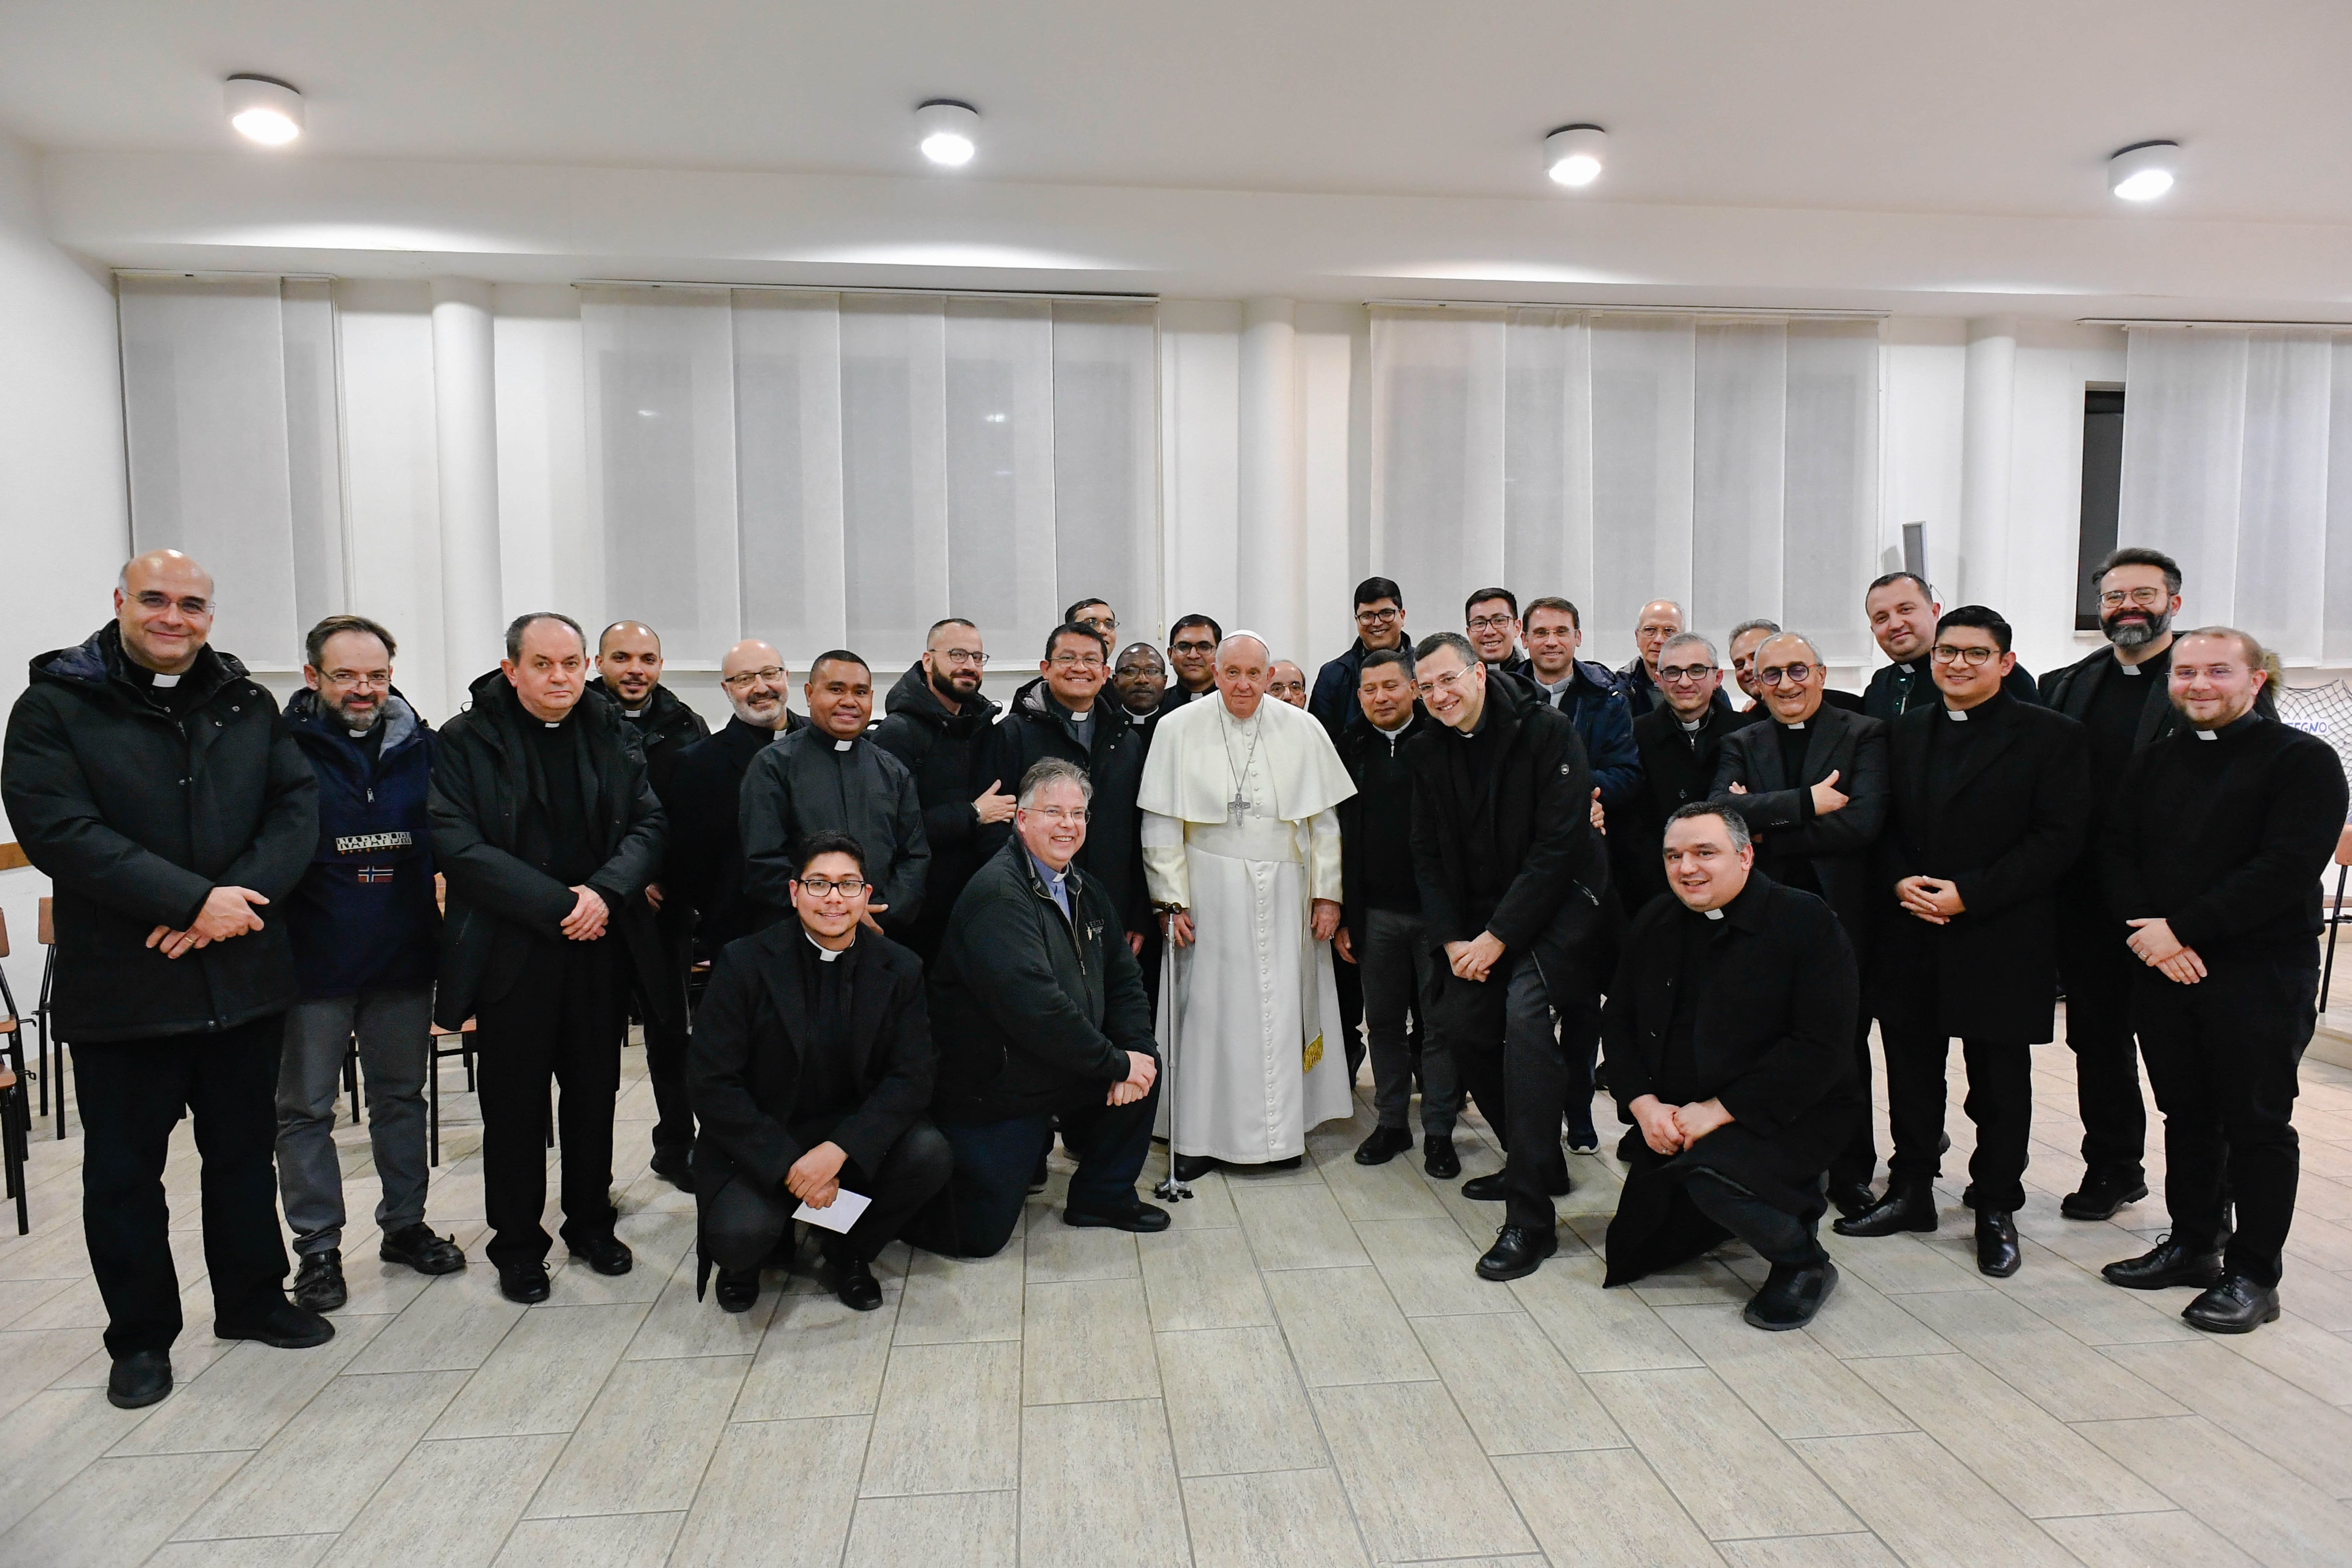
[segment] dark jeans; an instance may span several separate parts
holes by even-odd
[[[1827,1172],[1829,1181],[1833,1185],[1849,1182],[1867,1187],[1876,1170],[1877,1155],[1871,1106],[1871,1087],[1874,1075],[1869,1041],[1872,1019],[1866,1002],[1858,1013],[1854,1040],[1857,1092],[1859,1097],[1858,1124],[1849,1143],[1832,1158]]]
[[[2112,918],[2097,895],[2069,894],[2062,890],[2058,904],[2057,959],[2066,998],[2066,1040],[2075,1058],[2079,1114],[2084,1129],[2081,1152],[2088,1171],[2135,1183],[2144,1178],[2147,1114],[2140,1083],[2131,1001],[2135,978],[2147,969],[2125,945],[2130,928]]]
[[[1081,1213],[1120,1214],[1138,1201],[1134,1186],[1150,1149],[1159,1089],[1157,1080],[1150,1092],[1124,1107],[1105,1104],[1109,1084],[1078,1084],[1061,1103],[1034,1114],[985,1124],[942,1124],[939,1129],[953,1150],[953,1173],[943,1191],[904,1228],[910,1244],[947,1256],[985,1258],[1003,1249],[1021,1216],[1032,1176],[1055,1127],[1078,1164],[1067,1188],[1066,1207]]]
[[[216,1323],[247,1323],[282,1301],[289,1264],[278,1228],[273,1153],[283,1019],[277,1014],[223,1032],[74,1046],[77,1099],[85,1138],[83,1215],[87,1247],[110,1321],[103,1342],[115,1360],[142,1351],[168,1351],[183,1325],[163,1179],[170,1137],[184,1109],[191,1114],[199,1155],[204,1243]]]
[[[1550,1190],[1567,1179],[1559,1131],[1571,1075],[1568,1062],[1579,1052],[1589,1053],[1599,1029],[1599,1006],[1581,1006],[1555,1019],[1540,968],[1528,955],[1508,953],[1486,982],[1465,982],[1448,972],[1439,977],[1438,999],[1432,1008],[1432,1033],[1451,1047],[1461,1081],[1506,1147],[1507,1223],[1535,1230],[1551,1230],[1557,1224]]]
[[[614,1109],[625,1017],[622,967],[628,961],[620,938],[609,936],[590,943],[535,941],[511,989],[478,1009],[476,1039],[486,1214],[494,1233],[485,1252],[499,1267],[542,1261],[551,1244],[541,1222],[546,1198],[546,1164],[551,1080],[560,1090],[562,1236],[571,1243],[611,1235],[615,1215],[610,1194]]]
[[[947,1184],[954,1159],[948,1141],[929,1122],[919,1120],[889,1147],[877,1171],[868,1174],[855,1160],[845,1162],[838,1177],[842,1189],[869,1197],[871,1203],[845,1235],[815,1227],[824,1255],[837,1261],[845,1253],[870,1263],[903,1229],[908,1220]],[[719,1268],[731,1270],[756,1270],[788,1233],[798,1202],[788,1191],[767,1194],[747,1173],[738,1173],[701,1205],[702,1242],[707,1258]]]
[[[1825,1255],[1816,1238],[1813,1225],[1768,1203],[1737,1183],[1711,1170],[1695,1170],[1684,1183],[1685,1193],[1702,1214],[1745,1242],[1768,1262],[1802,1266],[1822,1260]]]
[[[684,1080],[689,1032],[686,981],[692,966],[691,915],[682,905],[666,904],[656,924],[666,965],[663,982],[670,994],[663,998],[640,998],[636,1011],[643,1021],[646,1070],[656,1103],[656,1120],[651,1135],[655,1157],[687,1157],[696,1131]]]
[[[1976,1128],[1976,1149],[1969,1165],[1973,1206],[1983,1210],[2013,1211],[2025,1206],[2021,1176],[2028,1165],[2032,1106],[2032,1057],[2030,1045],[1971,1039],[1962,1041],[1969,1087],[1964,1109]],[[1948,1038],[1936,1027],[1881,1020],[1894,1149],[1888,1164],[1892,1176],[1931,1183],[1941,1174],[1940,1146],[1945,1126]]]
[[[1418,1043],[1410,1021],[1430,985],[1435,963],[1423,921],[1416,915],[1379,909],[1367,910],[1355,966],[1341,964],[1335,967],[1359,971],[1374,1085],[1378,1125],[1401,1130],[1409,1126],[1416,1057],[1423,1080],[1422,1124],[1426,1136],[1451,1137],[1461,1108],[1463,1093],[1451,1049],[1423,1032]]]
[[[2301,1056],[2314,1031],[2317,968],[2307,963],[2209,957],[2206,979],[2183,987],[2144,967],[2133,988],[2131,1014],[2164,1123],[2167,1203],[2175,1232],[2185,1240],[2214,1244],[2228,1236],[2226,1264],[2268,1286],[2278,1283],[2298,1185],[2300,1145],[2291,1122]],[[2236,1234],[2229,1234],[2234,1200]]]

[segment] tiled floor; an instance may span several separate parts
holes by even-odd
[[[634,1049],[623,1105],[624,1228],[640,1267],[620,1281],[559,1267],[551,1302],[526,1310],[503,1302],[479,1258],[481,1197],[469,1099],[457,1093],[432,1216],[477,1254],[468,1271],[432,1282],[375,1263],[371,1227],[350,1233],[353,1296],[331,1346],[299,1354],[212,1341],[185,1128],[171,1171],[191,1327],[175,1351],[179,1391],[145,1413],[105,1405],[100,1309],[79,1240],[76,1139],[35,1146],[35,1233],[0,1239],[0,1564],[549,1563],[1303,1565],[1410,1563],[1681,1565],[2346,1563],[2352,1558],[2352,1074],[2313,1061],[2304,1071],[2304,1183],[2281,1322],[2242,1340],[2205,1338],[2177,1321],[2186,1291],[2150,1297],[2109,1289],[2093,1272],[2163,1228],[2158,1200],[2099,1226],[2061,1220],[2054,1202],[2077,1176],[2069,1054],[2038,1051],[2040,1103],[2024,1270],[2000,1283],[1976,1274],[1956,1205],[1938,1235],[1832,1244],[1844,1282],[1810,1332],[1760,1335],[1736,1315],[1759,1265],[1737,1250],[1632,1291],[1600,1291],[1597,1245],[1618,1187],[1612,1161],[1577,1158],[1564,1255],[1516,1286],[1484,1285],[1469,1269],[1498,1217],[1402,1161],[1368,1170],[1349,1160],[1362,1124],[1322,1128],[1300,1173],[1207,1180],[1160,1237],[1067,1230],[1043,1200],[1005,1254],[980,1264],[887,1254],[883,1310],[852,1314],[803,1275],[739,1319],[692,1299],[689,1200],[641,1172],[651,1105]],[[373,1201],[362,1136],[343,1130],[354,1210]],[[1955,1108],[1947,1206],[1962,1181],[1969,1128]],[[1465,1129],[1467,1175],[1498,1164],[1488,1142]]]

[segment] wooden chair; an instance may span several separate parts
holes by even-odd
[[[40,1092],[40,1114],[48,1115],[53,1088],[58,1140],[66,1137],[65,1087],[68,1063],[66,1044],[53,1037],[53,1010],[56,950],[52,896],[38,899],[37,941],[46,951],[34,1024],[39,1038],[39,1069],[36,1075]],[[50,1060],[54,1046],[57,1071],[51,1074]]]
[[[27,1079],[23,1040],[23,1026],[4,968],[0,967],[0,1034],[7,1038],[7,1057],[0,1065],[0,1167],[5,1167],[5,1192],[15,1200],[21,1235],[29,1233],[28,1212],[25,1166],[28,1153],[29,1117],[25,1091]],[[0,912],[0,961],[10,956],[5,913]]]
[[[2333,861],[2338,873],[2333,898],[2328,903],[2326,924],[2328,927],[2326,958],[2318,1003],[2319,1010],[2324,1013],[2326,1009],[2336,943],[2337,928],[2347,918],[2345,906],[2347,875],[2352,875],[2352,823],[2341,829]]]

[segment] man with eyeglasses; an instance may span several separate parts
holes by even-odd
[[[1307,707],[1307,690],[1306,677],[1302,668],[1296,662],[1286,659],[1276,659],[1270,670],[1267,695],[1303,710]]]
[[[1162,715],[1182,706],[1216,690],[1215,654],[1224,635],[1218,622],[1207,615],[1196,613],[1182,617],[1171,627],[1168,653],[1169,664],[1175,675],[1175,684],[1168,688],[1162,701]]]
[[[2185,727],[2167,691],[2176,618],[2182,605],[2180,568],[2169,556],[2154,549],[2129,546],[2111,553],[2093,573],[2101,631],[2109,645],[2041,679],[2041,696],[2048,706],[2081,722],[2087,730],[2092,807],[2083,851],[2059,885],[2058,963],[2066,999],[2066,1040],[2074,1056],[2084,1173],[2081,1185],[2061,1201],[2061,1213],[2069,1219],[2103,1220],[2148,1195],[2145,1176],[2146,1113],[2128,999],[2137,966],[2124,947],[2128,931],[2108,906],[2098,849],[2122,780],[2136,755]]]
[[[2053,1039],[2057,882],[2076,857],[2090,807],[2086,736],[2077,722],[2011,695],[2011,626],[1985,606],[1963,606],[1939,617],[1925,656],[1943,702],[1905,713],[1889,727],[1889,820],[1878,849],[1878,881],[1895,906],[1884,912],[1871,982],[1885,1051],[1893,1146],[1886,1195],[1864,1213],[1835,1222],[1840,1235],[1870,1237],[1937,1229],[1949,1039],[1961,1037],[1968,1077],[1966,1111],[1977,1133],[1964,1206],[1974,1209],[1977,1267],[1991,1277],[2013,1275],[2022,1261],[2013,1215],[2024,1203],[2032,1103],[2032,1046]]]
[[[931,855],[913,774],[897,755],[875,744],[867,730],[874,700],[870,666],[855,652],[835,649],[817,655],[803,689],[812,722],[760,751],[745,772],[738,819],[744,856],[744,891],[761,927],[790,915],[801,839],[818,831],[845,833],[861,843],[875,892],[861,916],[869,927],[903,940],[920,916]]]
[[[1086,599],[1076,602],[1066,608],[1062,618],[1063,623],[1085,625],[1094,630],[1104,644],[1106,658],[1109,658],[1115,650],[1118,622],[1114,610],[1108,601],[1098,599]]]
[[[667,899],[680,902],[694,914],[697,950],[711,958],[729,943],[751,932],[756,921],[743,896],[741,843],[738,819],[742,779],[759,752],[806,722],[788,708],[789,670],[776,648],[761,640],[747,639],[730,649],[720,663],[720,683],[733,713],[725,727],[680,753],[662,800],[670,823],[663,881]]]
[[[1474,590],[1465,603],[1465,634],[1477,657],[1493,673],[1524,676],[1529,663],[1518,647],[1521,622],[1517,597],[1511,591],[1498,586]]]
[[[333,1324],[287,1299],[272,1158],[283,1018],[299,994],[288,924],[281,909],[318,849],[318,781],[268,695],[236,659],[208,646],[215,611],[212,576],[184,553],[158,549],[126,564],[113,596],[114,619],[79,646],[37,654],[8,721],[0,800],[29,861],[53,881],[56,940],[52,1028],[73,1047],[82,1142],[83,1232],[107,1317],[108,1399],[124,1409],[151,1405],[172,1391],[170,1349],[183,1324],[163,1181],[172,1134],[184,1112],[192,1117],[203,1171],[203,1228],[215,1336],[302,1349],[332,1338]]]
[[[1908,570],[1896,570],[1879,577],[1866,589],[1864,609],[1875,643],[1891,663],[1873,674],[1862,696],[1862,712],[1888,723],[1915,708],[1941,706],[1944,695],[1933,674],[1928,653],[1944,611],[1926,580]],[[2012,667],[2001,683],[2002,690],[2014,700],[2037,705],[2042,701],[2033,677],[2011,654]]]
[[[1113,669],[1111,683],[1118,711],[1129,726],[1142,737],[1147,747],[1156,727],[1169,683],[1168,667],[1159,649],[1150,643],[1138,641],[1120,652]]]
[[[1872,861],[1886,817],[1888,788],[1885,724],[1824,701],[1827,669],[1808,638],[1787,632],[1768,638],[1757,648],[1753,669],[1769,718],[1729,733],[1723,741],[1710,799],[1739,810],[1757,845],[1759,865],[1776,882],[1823,897],[1839,916],[1867,985],[1874,933],[1884,900]],[[1850,1143],[1829,1165],[1829,1197],[1843,1215],[1857,1214],[1872,1203],[1876,1151],[1867,1106],[1871,1082],[1868,1009],[1859,1009],[1853,1031],[1862,1105]]]
[[[1405,615],[1401,590],[1391,579],[1371,576],[1356,586],[1353,598],[1357,640],[1349,649],[1324,664],[1318,671],[1307,705],[1309,712],[1322,722],[1336,745],[1347,735],[1362,730],[1367,722],[1358,697],[1360,671],[1365,659],[1371,652],[1405,647]]]
[[[991,830],[1011,820],[1013,798],[994,764],[994,728],[1000,707],[981,690],[988,659],[979,628],[969,620],[950,616],[933,623],[921,659],[898,680],[886,701],[887,716],[873,732],[874,744],[898,758],[912,774],[931,853],[920,917],[907,930],[906,942],[927,964],[935,957],[955,896],[994,847]]]
[[[792,889],[795,918],[731,945],[717,957],[694,1027],[688,1082],[700,1128],[695,1155],[699,1224],[698,1284],[715,1263],[719,1306],[738,1314],[756,1305],[762,1267],[791,1238],[795,1217],[811,1224],[840,1301],[856,1312],[877,1311],[885,1299],[871,1263],[947,1181],[952,1161],[948,1143],[924,1117],[935,1082],[936,1053],[928,1019],[922,965],[911,952],[860,926],[869,894],[861,846],[846,835],[823,831],[804,837]],[[827,1221],[845,1193],[866,1203],[845,1230]]]
[[[1696,633],[1682,632],[1669,638],[1660,651],[1659,682],[1664,701],[1632,724],[1632,736],[1641,764],[1638,788],[1630,810],[1619,814],[1620,832],[1612,836],[1612,870],[1623,873],[1620,899],[1630,916],[1669,889],[1660,850],[1666,821],[1681,808],[1710,799],[1724,737],[1741,723],[1720,701],[1722,674],[1713,643]]]
[[[1782,629],[1778,622],[1768,618],[1755,618],[1739,622],[1730,632],[1726,649],[1734,681],[1746,698],[1746,706],[1729,705],[1737,707],[1735,727],[1766,720],[1769,714],[1754,679],[1752,664],[1755,651],[1768,637],[1778,634]]]
[[[288,1014],[278,1095],[278,1168],[285,1214],[299,1264],[292,1295],[299,1304],[324,1313],[348,1301],[341,1248],[345,1218],[342,1172],[334,1135],[344,1061],[354,1042],[365,1080],[371,1149],[382,1195],[375,1210],[379,1258],[432,1276],[463,1269],[464,1252],[425,1224],[428,1174],[426,1081],[431,1061],[431,1003],[440,925],[427,806],[435,734],[393,684],[394,637],[383,626],[359,615],[331,615],[305,636],[304,689],[289,702],[285,721],[320,782],[320,829],[314,855],[287,909],[302,998]]]
[[[1657,679],[1660,655],[1666,639],[1687,629],[1685,612],[1677,601],[1660,600],[1644,604],[1637,617],[1634,633],[1637,653],[1617,674],[1635,719],[1651,711],[1663,699]]]

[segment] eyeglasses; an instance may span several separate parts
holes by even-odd
[[[1085,808],[1074,809],[1053,807],[1023,807],[1023,811],[1027,815],[1043,819],[1046,821],[1058,824],[1068,823],[1084,824],[1088,819],[1088,812]]]
[[[1479,632],[1507,629],[1516,622],[1517,617],[1507,614],[1496,614],[1472,618],[1467,622],[1468,629],[1474,632]]]
[[[2128,591],[2105,591],[2099,593],[2098,600],[2102,606],[2110,609],[2119,608],[2127,603],[2145,609],[2153,609],[2168,601],[2169,595],[2166,589],[2156,587],[2140,587]]]
[[[1213,654],[1215,650],[1215,643],[1208,641],[1179,641],[1171,644],[1171,653],[1178,654]]]
[[[1360,625],[1386,625],[1395,623],[1401,617],[1402,612],[1395,608],[1371,610],[1358,610],[1355,618]]]
[[[193,618],[209,617],[213,610],[213,601],[200,597],[189,597],[177,599],[157,591],[143,591],[131,597],[142,609],[152,612],[160,612],[175,605],[184,615]]]
[[[869,884],[864,878],[849,877],[832,879],[819,876],[795,879],[797,884],[802,890],[821,900],[836,893],[845,897],[854,898],[866,890]]]
[[[1790,664],[1762,667],[1754,671],[1754,677],[1759,684],[1769,686],[1780,685],[1784,677],[1792,685],[1802,685],[1815,674],[1820,668],[1801,662]]]
[[[1048,662],[1055,666],[1066,668],[1075,666],[1086,669],[1100,670],[1105,667],[1105,661],[1100,654],[1074,654],[1066,653],[1056,653]]]
[[[1076,618],[1076,623],[1087,625],[1107,632],[1116,631],[1118,623],[1115,616],[1107,613],[1096,615],[1082,615]]]
[[[1972,668],[1982,667],[1998,656],[1998,650],[1983,645],[1961,646],[1937,643],[1931,648],[1931,657],[1936,664],[1949,665],[1957,662]]]
[[[744,689],[755,683],[779,683],[786,677],[787,672],[782,666],[771,665],[722,677],[721,685],[729,689],[739,690]]]
[[[1472,672],[1465,669],[1448,672],[1433,678],[1421,679],[1415,684],[1425,697],[1439,690],[1453,693],[1465,688],[1471,679]]]
[[[952,665],[971,665],[976,667],[983,667],[989,663],[989,656],[983,652],[954,648],[940,651],[940,656],[947,663]]]
[[[389,689],[393,674],[388,670],[356,672],[345,670],[334,670],[324,673],[322,681],[333,685],[356,689],[370,687]]]
[[[1664,684],[1698,684],[1709,675],[1716,673],[1715,666],[1662,666],[1659,671],[1659,679]]]

